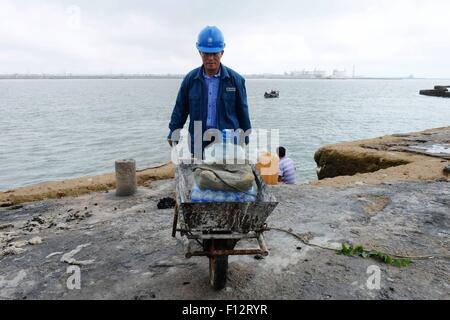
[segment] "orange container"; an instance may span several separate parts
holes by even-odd
[[[260,173],[262,177],[266,184],[271,185],[278,185],[279,165],[279,158],[277,155],[270,152],[263,152],[258,155],[257,165],[256,163],[256,168]]]

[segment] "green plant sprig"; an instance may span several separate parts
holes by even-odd
[[[383,252],[379,251],[371,250],[372,251],[366,250],[360,245],[355,247],[352,245],[347,245],[343,243],[341,249],[337,250],[337,254],[342,255],[354,257],[352,256],[359,256],[363,258],[372,258],[387,264],[393,265],[397,267],[406,267],[410,265],[411,261],[410,259],[402,258],[396,258],[389,255]]]

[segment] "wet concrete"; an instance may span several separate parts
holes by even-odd
[[[18,209],[0,208],[0,250],[4,253],[0,258],[0,299],[450,299],[450,258],[439,258],[414,261],[409,267],[399,268],[368,259],[340,256],[331,251],[305,245],[289,234],[277,231],[266,232],[266,241],[271,254],[263,259],[256,259],[252,256],[230,257],[228,284],[225,290],[214,292],[208,284],[208,261],[204,256],[185,260],[181,238],[171,238],[173,209],[157,209],[157,203],[161,198],[174,196],[174,180],[153,181],[150,188],[139,188],[134,197],[116,198],[113,191],[94,193],[74,198],[66,198],[29,203]],[[393,253],[418,256],[430,254],[449,256],[450,222],[450,184],[446,182],[400,182],[377,185],[360,184],[343,188],[308,185],[271,187],[280,203],[269,219],[269,226],[292,230],[296,233],[312,233],[312,243],[336,247],[344,241]],[[369,290],[367,268],[375,264],[381,269],[381,288]],[[74,272],[69,267],[80,268],[81,289],[68,289],[67,282]],[[39,236],[43,242],[32,245],[27,241]],[[242,242],[242,246],[256,245]]]

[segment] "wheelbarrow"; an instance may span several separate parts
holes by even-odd
[[[268,230],[266,220],[278,204],[254,166],[252,166],[258,191],[255,202],[212,202],[204,203],[192,202],[190,196],[192,188],[194,184],[193,165],[181,163],[175,167],[176,191],[176,203],[173,222],[172,236],[176,238],[176,232],[180,232],[182,237],[187,236],[185,257],[204,256],[209,258],[209,280],[212,287],[217,290],[224,289],[227,280],[228,260],[229,255],[256,255],[267,256],[269,253],[264,239],[263,232]],[[250,249],[235,249],[237,243],[243,239],[255,239],[259,247]],[[193,245],[197,246],[198,250],[193,249]]]

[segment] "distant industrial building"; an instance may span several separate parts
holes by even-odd
[[[332,74],[331,78],[339,79],[343,79],[348,78],[346,70],[341,70],[343,71],[335,69]]]
[[[309,71],[304,69],[301,71],[293,71],[289,73],[285,73],[285,75],[291,77],[295,78],[310,79],[316,79],[325,78],[326,76],[326,71],[313,69],[315,70],[311,71]]]

